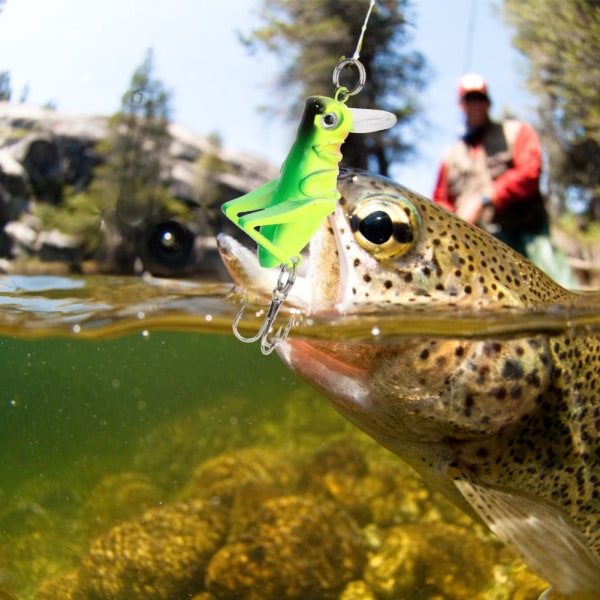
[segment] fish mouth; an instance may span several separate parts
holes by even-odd
[[[334,213],[330,215],[310,241],[308,252],[304,254],[298,269],[295,281],[286,300],[286,307],[307,316],[323,313],[340,313],[344,312],[341,302],[344,296],[347,270],[340,247],[340,236],[335,221],[345,218],[339,204]],[[244,295],[250,302],[270,300],[277,283],[280,271],[276,269],[267,269],[260,266],[256,252],[229,235],[220,232],[217,236],[217,247],[221,258],[234,283],[236,290]]]

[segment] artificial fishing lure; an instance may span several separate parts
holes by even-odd
[[[336,201],[340,195],[337,189],[337,179],[342,156],[340,148],[350,132],[367,133],[387,129],[395,124],[397,118],[390,112],[379,110],[349,108],[337,97],[315,96],[307,98],[304,112],[295,141],[282,166],[279,178],[273,180],[241,197],[225,203],[222,208],[225,215],[252,238],[258,245],[259,264],[264,267],[273,267],[281,264],[289,267],[300,261],[300,253],[319,228],[326,217],[334,210]],[[347,90],[341,88],[343,95],[347,96]]]
[[[269,334],[278,314],[294,283],[302,251],[327,217],[335,210],[335,205],[340,196],[337,187],[342,145],[350,133],[368,133],[388,129],[396,123],[396,116],[388,111],[350,108],[345,104],[349,97],[361,91],[366,81],[366,70],[358,59],[367,25],[375,0],[371,0],[353,56],[339,62],[333,71],[334,97],[314,96],[307,98],[304,112],[295,141],[283,164],[278,178],[243,196],[223,204],[222,209],[225,215],[257,243],[259,265],[269,268],[279,264],[281,268],[268,311],[257,333],[250,337],[245,337],[237,330],[244,311],[243,305],[233,322],[233,333],[239,340],[249,343],[261,339],[261,352],[270,354],[278,344],[287,337],[293,321],[289,321],[284,331],[280,328],[270,340]],[[351,90],[340,84],[340,74],[345,67],[354,67],[358,74],[358,82]]]

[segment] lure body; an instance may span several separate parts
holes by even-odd
[[[279,178],[273,180],[241,197],[225,203],[222,208],[225,215],[252,238],[258,245],[258,256],[260,265],[267,268],[283,264],[289,267],[300,261],[300,253],[319,228],[326,217],[334,210],[336,201],[340,196],[337,187],[341,147],[350,132],[366,133],[391,127],[397,121],[394,115],[385,111],[348,108],[343,102],[324,96],[307,97],[304,112],[295,141],[282,167]]]

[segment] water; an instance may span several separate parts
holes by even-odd
[[[264,598],[387,598],[536,598],[546,586],[497,542],[443,498],[429,491],[401,460],[387,453],[343,420],[323,398],[288,372],[275,355],[263,357],[257,345],[240,344],[231,334],[231,323],[238,307],[228,285],[105,276],[93,278],[63,277],[5,277],[0,280],[0,345],[2,352],[0,403],[0,598],[30,599],[165,598],[177,599]],[[368,338],[424,333],[478,335],[534,328],[596,327],[598,314],[556,315],[519,320],[474,319],[418,314],[404,321],[405,331],[397,331],[398,319],[375,316],[301,323],[293,333]],[[198,520],[181,516],[193,505],[209,535],[192,536]],[[250,332],[259,320],[246,323]],[[214,520],[204,525],[205,514]]]

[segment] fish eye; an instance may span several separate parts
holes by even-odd
[[[321,125],[326,129],[331,129],[337,126],[339,119],[337,114],[333,112],[329,112],[321,117]]]
[[[380,245],[388,241],[393,236],[393,224],[390,216],[386,212],[378,210],[370,213],[361,219],[356,215],[352,215],[351,221],[352,231],[358,231],[367,240],[373,244]]]
[[[351,229],[358,244],[377,258],[391,258],[404,255],[411,248],[416,238],[420,217],[412,204],[400,196],[383,194],[366,198],[356,206],[350,217]]]

